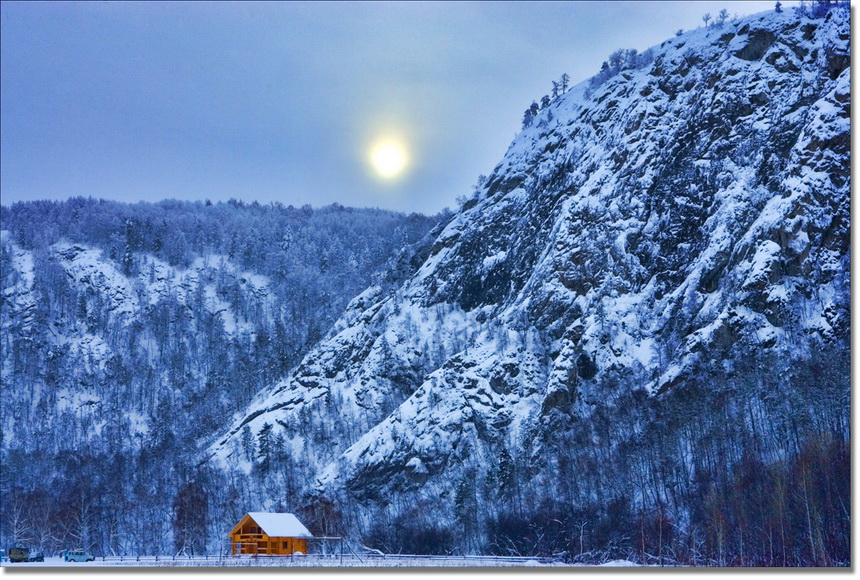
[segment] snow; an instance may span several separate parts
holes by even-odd
[[[631,562],[631,561],[627,560],[613,560],[605,563],[599,564],[600,567],[637,567],[642,565]]]
[[[139,311],[140,305],[136,294],[128,278],[117,269],[112,261],[105,259],[101,250],[93,249],[78,244],[59,243],[52,247],[53,254],[59,259],[66,270],[72,277],[77,285],[82,288],[88,286],[98,289],[99,294],[108,300],[107,310],[111,313],[111,317],[129,320]]]
[[[507,256],[507,251],[499,251],[494,254],[483,259],[483,263],[482,261],[484,271],[489,271],[497,264],[504,261]]]
[[[747,275],[751,278],[758,278],[762,276],[766,276],[770,269],[774,260],[777,259],[780,249],[779,245],[775,242],[771,240],[764,240],[759,245],[749,267]]]
[[[23,282],[23,288],[26,290],[32,290],[35,279],[33,253],[22,249],[13,244],[12,257],[12,267],[19,272]]]
[[[408,460],[405,466],[408,470],[415,474],[425,475],[429,472],[426,467],[419,457],[413,457]]]
[[[240,315],[218,290],[217,278],[237,282],[247,297],[256,300],[266,318],[274,317],[275,301],[270,289],[270,280],[265,276],[241,270],[226,256],[211,254],[202,257],[197,257],[188,269],[175,268],[150,255],[141,255],[141,271],[136,280],[143,289],[147,304],[153,305],[172,296],[182,304],[191,304],[197,292],[201,292],[205,303],[205,308],[210,314],[219,316],[225,332],[232,337],[253,335],[259,321],[253,322]]]
[[[7,249],[10,255],[10,265],[17,274],[17,279],[14,284],[4,287],[2,291],[4,300],[9,301],[16,312],[20,313],[21,322],[22,326],[27,326],[32,323],[38,299],[37,295],[34,291],[35,274],[34,269],[34,258],[32,252],[23,249],[12,242],[9,230],[3,230],[0,234],[0,241]],[[4,279],[4,284],[10,281]]]
[[[266,534],[271,537],[299,537],[312,538],[313,536],[309,531],[298,519],[294,514],[290,513],[254,512],[249,512],[247,515],[251,517],[263,531]]]
[[[806,328],[832,331],[824,305],[839,303],[843,282],[824,283],[819,298],[808,298],[774,266],[792,252],[800,256],[813,246],[811,221],[833,214],[814,200],[835,190],[826,169],[806,161],[816,140],[842,138],[851,125],[842,103],[851,95],[848,70],[825,87],[822,98],[789,112],[789,107],[800,102],[802,86],[816,80],[820,64],[783,55],[802,70],[796,75],[777,72],[782,60],[766,59],[791,43],[805,44],[800,27],[790,28],[758,62],[735,56],[750,40],[742,27],[780,27],[795,16],[770,12],[691,31],[654,48],[655,63],[636,70],[625,70],[596,88],[583,82],[557,99],[516,137],[470,209],[453,218],[437,239],[433,252],[404,286],[386,297],[377,286],[356,297],[331,333],[288,378],[263,391],[247,411],[238,413],[233,424],[209,451],[222,460],[228,457],[242,425],[256,433],[266,421],[276,429],[325,400],[339,401],[335,421],[358,426],[347,435],[333,435],[332,458],[309,458],[317,487],[331,489],[374,469],[415,476],[431,474],[422,493],[439,492],[450,471],[439,466],[466,464],[457,451],[469,443],[478,462],[487,448],[476,430],[491,426],[500,441],[514,449],[527,424],[544,412],[543,403],[563,389],[579,355],[588,353],[599,371],[594,381],[578,379],[574,391],[611,406],[616,393],[596,391],[605,370],[629,372],[618,390],[642,388],[654,395],[680,380],[737,326],[746,340],[759,346],[785,343],[786,332],[773,326],[755,300],[786,303]],[[539,227],[534,263],[517,292],[468,311],[437,296],[459,296],[465,274],[477,273],[483,282],[493,270],[523,259],[516,252],[520,223],[511,219],[511,232],[494,230],[508,213],[521,218],[535,200],[554,209]],[[764,154],[751,137],[765,141],[788,126],[800,138],[789,152],[796,171],[763,176]],[[741,100],[766,92],[768,105],[751,105],[717,132],[689,114],[735,113],[733,99]],[[576,310],[576,335],[561,327],[556,337],[534,336],[535,318],[550,310],[547,325]],[[684,259],[662,271],[655,265],[668,257],[658,243],[668,226],[691,229],[669,250]],[[390,383],[391,368],[417,368],[418,385],[400,393]],[[700,122],[698,140],[680,155],[673,149],[693,121]],[[841,272],[840,254],[821,252],[814,267]],[[669,151],[685,163],[668,184]],[[840,23],[829,23],[819,34],[836,42]],[[490,183],[516,183],[508,192],[489,195]],[[512,364],[522,373],[515,380],[499,371]],[[569,412],[588,414],[585,402]],[[688,66],[689,56],[697,56],[701,65]],[[427,352],[438,342],[439,354]]]
[[[384,554],[362,554],[358,556],[349,553],[342,555],[331,555],[259,556],[202,556],[192,557],[167,555],[157,556],[98,557],[95,561],[85,563],[66,562],[60,557],[46,556],[44,562],[18,563],[3,562],[3,568],[27,569],[38,575],[38,569],[54,568],[84,571],[93,568],[113,567],[134,568],[165,568],[212,567],[227,568],[242,567],[287,567],[292,568],[291,575],[299,573],[295,568],[425,568],[461,567],[478,568],[501,567],[517,568],[528,567],[584,567],[588,564],[566,565],[562,563],[535,558],[473,555],[459,556],[435,556]],[[625,567],[638,565],[625,560],[616,560],[611,562],[589,565],[603,567],[612,566]],[[158,572],[159,577],[164,574],[163,570]],[[313,573],[316,578],[320,573]],[[148,573],[140,570],[143,575]]]
[[[823,84],[822,94],[791,112],[785,110],[816,77],[804,73],[789,80],[766,66],[731,56],[747,41],[738,33],[727,47],[719,45],[719,35],[765,17],[756,17],[718,30],[695,30],[656,49],[662,73],[651,67],[624,72],[600,86],[579,85],[551,104],[552,122],[546,113],[513,141],[494,178],[517,186],[490,196],[487,187],[476,196],[476,206],[454,218],[438,237],[435,251],[399,290],[376,284],[354,298],[320,344],[285,377],[267,386],[213,440],[201,442],[217,465],[253,472],[240,441],[246,427],[254,438],[267,423],[282,440],[308,487],[339,500],[351,494],[387,498],[394,517],[416,498],[450,506],[452,484],[473,468],[478,478],[497,461],[503,447],[534,461],[536,482],[544,476],[540,444],[555,425],[575,425],[577,440],[600,442],[589,414],[637,419],[610,427],[634,435],[648,432],[647,413],[619,408],[641,390],[656,398],[642,406],[649,410],[691,373],[704,389],[712,384],[699,378],[706,363],[732,373],[735,359],[722,358],[736,343],[797,357],[822,337],[837,336],[847,305],[848,256],[837,246],[822,249],[821,232],[831,230],[837,201],[849,191],[833,184],[828,164],[842,160],[833,150],[851,127],[844,103],[850,96],[849,71]],[[149,308],[168,300],[205,319],[212,314],[229,337],[247,339],[276,314],[268,278],[243,270],[225,256],[207,255],[180,269],[147,255],[136,255],[140,273],[129,278],[103,252],[63,242],[51,250],[82,296],[96,294],[120,329]],[[773,85],[772,106],[751,109],[715,134],[705,131],[683,151],[670,157],[694,110],[706,115]],[[33,254],[16,246],[5,230],[0,236],[16,273],[2,290],[9,310],[23,323],[37,303]],[[103,370],[113,353],[107,341],[83,326],[51,329],[50,347],[65,347],[83,371]],[[64,385],[55,392],[57,411],[87,417],[93,435],[106,431],[96,417],[116,404],[88,387]],[[345,562],[344,566],[546,566],[537,559],[445,559],[401,556]],[[484,284],[524,262],[510,288],[474,307],[458,302],[470,277]],[[270,535],[310,535],[306,528],[275,513],[250,513]],[[791,139],[775,164],[751,136],[765,140],[789,124]],[[284,559],[181,560],[179,565],[278,566]],[[150,418],[140,413],[126,414],[132,434],[146,433]],[[709,64],[680,75],[688,50],[698,53]],[[682,240],[666,248],[668,227],[689,228]],[[297,566],[341,565],[319,559],[303,559]],[[157,357],[157,341],[143,336],[141,343]],[[693,453],[694,442],[681,442],[680,459]],[[594,362],[594,374],[580,370],[583,355]],[[793,317],[791,326],[779,327],[783,307]],[[145,565],[178,565],[172,558],[144,561]],[[671,88],[683,75],[696,89]],[[600,566],[633,567],[629,560],[616,560]],[[279,510],[272,497],[254,507]],[[109,559],[98,566],[138,565]],[[161,375],[163,393],[177,388]],[[707,75],[717,80],[713,90],[701,82]],[[442,506],[437,521],[451,517]]]

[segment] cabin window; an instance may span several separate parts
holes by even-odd
[[[283,549],[288,549],[288,541],[283,541]]]

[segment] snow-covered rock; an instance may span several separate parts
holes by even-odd
[[[570,454],[616,453],[656,425],[654,405],[681,405],[692,389],[736,375],[735,364],[763,353],[801,363],[822,343],[835,341],[847,349],[849,294],[849,24],[846,10],[834,10],[826,19],[810,20],[788,9],[688,32],[652,49],[653,61],[642,68],[623,70],[602,82],[584,82],[558,98],[519,134],[476,195],[436,237],[417,273],[393,293],[371,288],[354,300],[335,329],[288,377],[266,389],[209,448],[210,456],[222,463],[239,457],[242,433],[256,435],[267,423],[285,438],[296,460],[316,476],[313,493],[389,503],[401,494],[417,494],[450,510],[451,485],[471,469],[491,470],[503,448],[532,468],[531,482],[551,480],[559,467],[549,458],[561,432],[580,444]],[[583,493],[604,494],[594,476],[584,477]],[[677,451],[680,462],[693,461],[689,452]]]

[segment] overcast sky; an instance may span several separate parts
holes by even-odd
[[[175,199],[225,201],[229,199],[320,206],[332,203],[430,213],[455,205],[456,196],[468,194],[480,173],[490,173],[519,129],[524,108],[550,90],[552,81],[566,71],[574,84],[592,76],[611,52],[619,48],[645,49],[672,36],[676,30],[702,26],[701,16],[725,8],[739,15],[773,9],[774,2],[532,2],[226,3],[72,3],[2,2],[2,82],[0,118],[0,191],[4,205],[23,200],[93,196],[132,202]],[[394,177],[381,178],[368,161],[369,150],[380,137],[398,139],[408,156],[404,170]]]

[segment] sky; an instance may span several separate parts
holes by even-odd
[[[226,201],[233,198],[248,202],[373,207],[428,214],[455,207],[457,197],[469,195],[480,174],[490,174],[520,128],[524,109],[551,89],[551,82],[568,72],[573,86],[595,74],[609,54],[620,48],[646,49],[673,36],[676,30],[702,27],[702,15],[725,9],[739,16],[772,9],[775,2],[608,2],[166,2],[0,2],[0,201],[4,206],[19,201],[86,196],[132,202],[168,199]]]

